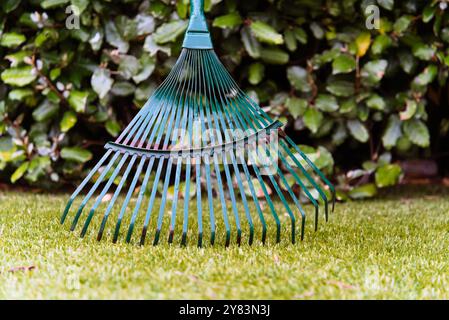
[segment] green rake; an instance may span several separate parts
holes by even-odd
[[[85,218],[80,235],[84,237],[105,196],[109,195],[106,208],[102,215],[96,240],[102,240],[109,219],[116,206],[117,215],[111,235],[114,243],[119,239],[122,222],[129,221],[126,237],[127,243],[132,240],[133,231],[139,224],[141,245],[151,236],[154,245],[158,244],[165,220],[169,217],[168,242],[174,241],[177,220],[182,220],[181,244],[186,245],[189,228],[189,218],[196,220],[199,246],[203,244],[203,223],[206,219],[210,229],[209,241],[213,245],[218,235],[217,229],[224,225],[226,247],[231,243],[231,225],[235,225],[237,245],[241,244],[243,223],[249,227],[248,244],[253,244],[256,227],[261,229],[261,240],[265,245],[270,220],[276,229],[276,243],[281,241],[281,219],[276,211],[271,192],[283,204],[291,230],[291,242],[295,243],[297,225],[296,220],[300,219],[300,236],[303,240],[306,216],[297,193],[290,187],[284,172],[288,172],[315,208],[315,231],[318,225],[319,203],[324,203],[325,218],[328,219],[328,195],[332,196],[332,211],[335,203],[335,189],[323,174],[283,131],[281,123],[272,120],[258,105],[241,90],[215,54],[203,10],[205,0],[191,0],[191,17],[179,59],[168,76],[116,140],[105,145],[105,154],[71,196],[61,218],[62,225],[67,218],[73,203],[86,186],[92,185],[75,212],[70,229],[74,231],[81,218]],[[196,214],[192,216],[188,206],[192,201],[196,208]],[[238,210],[237,201],[242,203],[244,209]],[[83,212],[86,207],[91,207],[87,214]],[[196,201],[190,197],[194,190]],[[126,185],[127,191],[121,194]],[[168,197],[169,189],[173,195]],[[160,190],[159,181],[163,182]]]

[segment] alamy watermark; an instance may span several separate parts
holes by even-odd
[[[80,9],[75,5],[71,5],[67,7],[66,8],[65,13],[69,16],[66,18],[65,25],[67,29],[72,30],[76,29],[76,30],[80,29]]]
[[[366,20],[365,21],[365,27],[369,30],[375,30],[373,29],[379,30],[380,28],[380,8],[376,5],[368,5],[365,9]]]

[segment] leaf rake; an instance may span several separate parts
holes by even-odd
[[[99,222],[98,241],[103,238],[110,215],[117,215],[112,235],[113,243],[119,239],[121,226],[125,221],[129,223],[125,241],[130,242],[137,224],[141,227],[140,244],[143,245],[154,226],[153,245],[158,244],[164,225],[164,221],[168,221],[168,242],[173,243],[175,236],[176,224],[182,222],[181,244],[186,245],[189,228],[189,218],[196,220],[199,247],[203,245],[204,221],[209,225],[210,233],[209,242],[214,245],[218,229],[224,228],[225,246],[230,245],[232,225],[236,228],[236,242],[240,245],[242,238],[242,224],[247,223],[249,230],[248,243],[252,244],[256,233],[260,232],[262,244],[266,242],[268,229],[267,216],[274,221],[276,232],[276,243],[281,241],[281,218],[277,212],[274,197],[278,198],[286,212],[291,230],[291,242],[295,243],[297,225],[296,220],[300,218],[300,238],[304,238],[306,215],[299,198],[299,192],[293,190],[284,172],[288,172],[290,177],[315,208],[315,231],[318,225],[319,202],[324,203],[325,218],[328,219],[329,204],[328,196],[332,196],[332,211],[335,203],[335,189],[316,166],[283,131],[281,123],[273,120],[250,98],[241,90],[215,54],[203,11],[204,0],[192,0],[190,21],[185,37],[181,54],[171,72],[117,139],[105,145],[106,152],[71,196],[60,219],[63,225],[74,202],[87,185],[91,186],[76,209],[70,229],[75,230],[80,219],[85,216],[85,220],[81,230],[81,237],[85,236],[96,213],[105,201],[107,205]],[[191,206],[196,207],[196,215],[191,215]],[[89,212],[83,214],[85,207],[90,207]],[[236,207],[240,200],[243,209]]]

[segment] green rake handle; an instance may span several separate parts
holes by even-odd
[[[212,49],[213,47],[205,16],[204,13],[204,0],[191,0],[191,11],[189,25],[186,32],[183,44],[183,48],[194,49]]]

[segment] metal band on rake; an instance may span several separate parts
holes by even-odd
[[[253,244],[256,228],[260,228],[261,240],[265,244],[270,221],[276,230],[276,243],[281,240],[281,218],[276,209],[278,200],[287,214],[291,230],[291,242],[295,243],[298,217],[300,221],[300,236],[303,240],[306,216],[298,195],[291,187],[284,172],[287,172],[315,208],[315,230],[318,226],[319,208],[319,197],[324,204],[324,212],[327,221],[329,198],[319,184],[324,184],[332,196],[332,211],[335,203],[335,189],[315,165],[281,129],[282,124],[273,120],[250,98],[240,89],[214,53],[203,11],[203,0],[191,0],[191,18],[180,57],[168,76],[135,117],[115,141],[105,145],[107,151],[71,196],[61,218],[61,224],[65,221],[75,200],[86,187],[91,186],[76,208],[70,230],[74,231],[81,217],[85,218],[81,233],[84,238],[95,216],[100,216],[97,240],[102,238],[108,224],[113,224],[111,238],[115,243],[120,236],[123,222],[127,221],[126,241],[131,242],[134,229],[138,224],[140,231],[140,244],[144,244],[146,239],[153,235],[153,245],[158,243],[164,227],[168,228],[168,242],[174,242],[177,229],[182,228],[180,242],[186,245],[188,232],[192,227],[188,220],[196,219],[195,227],[198,234],[198,246],[202,245],[206,221],[210,230],[209,242],[214,244],[219,228],[224,228],[224,244],[229,246],[233,227],[235,224],[237,243],[241,244],[242,232],[246,225],[249,230],[248,243]],[[260,166],[258,156],[269,160],[269,169],[267,174],[266,165]],[[97,212],[108,194],[107,208]],[[278,133],[274,150],[271,138],[273,133]],[[192,212],[189,207],[191,201],[196,203],[196,212]],[[110,215],[117,215],[113,222]],[[238,208],[239,201],[244,209]],[[91,210],[83,212],[87,206]]]

